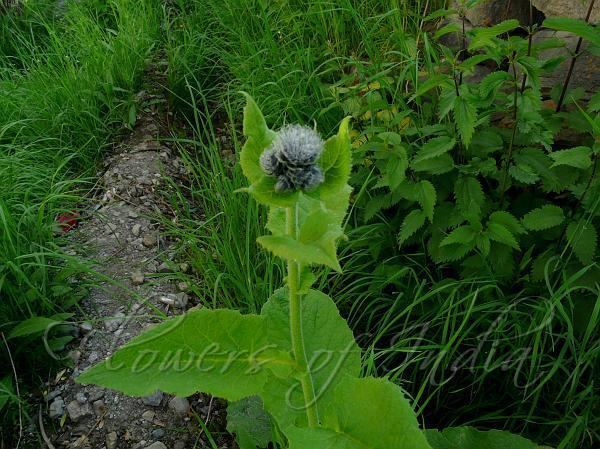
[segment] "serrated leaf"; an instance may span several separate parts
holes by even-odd
[[[514,235],[518,235],[523,234],[527,232],[523,227],[516,217],[510,213],[505,211],[496,211],[489,215],[489,221],[495,223],[503,225],[506,228]]]
[[[592,43],[596,46],[600,46],[600,34],[597,28],[582,20],[572,18],[560,17],[554,17],[544,19],[543,26],[550,29],[572,33]]]
[[[591,156],[592,152],[591,148],[583,146],[557,151],[549,153],[549,157],[554,161],[550,168],[563,165],[583,169],[589,168],[592,164]]]
[[[477,118],[477,110],[472,101],[462,96],[457,96],[455,100],[455,104],[453,112],[454,116],[461,139],[465,146],[468,147],[471,141],[474,131]]]
[[[432,183],[426,180],[423,180],[416,184],[417,192],[417,200],[421,206],[426,215],[430,221],[433,221],[434,210],[437,198],[435,188]]]
[[[271,420],[265,411],[261,399],[257,396],[252,396],[236,402],[230,403],[227,408],[227,431],[235,434],[240,449],[247,449],[266,448],[271,441],[273,432]]]
[[[456,144],[456,140],[447,136],[441,136],[429,140],[428,142],[424,144],[414,157],[413,162],[416,163],[424,161],[444,154],[453,149]]]
[[[335,398],[324,413],[322,428],[305,428],[293,427],[286,431],[291,449],[414,449],[430,449],[426,439],[418,424],[414,411],[399,387],[384,379],[368,378],[354,378],[346,377],[335,389]],[[382,411],[385,411],[385,419],[382,419]]]
[[[488,75],[483,78],[479,84],[479,92],[481,97],[486,98],[490,96],[494,92],[498,89],[507,81],[511,79],[510,75],[504,71],[495,71]]]
[[[487,229],[487,234],[491,240],[504,244],[519,251],[519,245],[513,234],[504,226],[496,222],[489,222]]]
[[[416,209],[412,211],[404,218],[398,238],[399,245],[401,245],[409,238],[419,230],[425,223],[426,215],[421,209]]]
[[[438,175],[446,173],[454,169],[454,161],[452,157],[448,154],[444,154],[433,158],[418,162],[411,162],[411,169],[416,172],[425,172],[434,175]]]
[[[242,315],[237,311],[222,309],[218,310],[194,309],[182,315],[169,319],[134,338],[105,361],[87,370],[75,380],[80,384],[95,384],[120,391],[131,396],[146,396],[158,390],[184,397],[200,391],[234,401],[260,393],[270,373],[266,367],[271,366],[275,369],[291,369],[293,363],[288,353],[274,348],[267,338],[267,323],[264,317],[256,315]]]
[[[474,242],[477,233],[473,227],[469,225],[465,225],[455,229],[441,241],[440,246],[445,246],[454,244],[458,244],[469,245]]]
[[[566,233],[569,245],[573,250],[574,254],[583,265],[588,265],[592,262],[596,252],[597,242],[597,233],[593,224],[582,219],[576,222],[569,223]]]
[[[471,427],[451,427],[441,431],[435,430],[426,430],[425,435],[432,449],[532,449],[536,449],[537,445],[529,440],[517,435],[504,431],[495,430],[481,431]]]
[[[470,32],[472,36],[468,49],[471,52],[481,47],[493,44],[493,38],[501,34],[503,34],[513,30],[519,27],[519,22],[515,19],[511,19],[499,23],[490,27],[483,27],[477,28]]]
[[[522,219],[522,223],[526,229],[536,231],[548,229],[557,226],[563,222],[565,217],[562,209],[557,206],[549,204],[533,210],[526,214]]]
[[[408,167],[408,160],[405,149],[402,147],[398,153],[390,156],[386,165],[385,176],[387,183],[391,190],[396,189],[406,178],[405,172]]]
[[[310,290],[302,299],[302,317],[306,356],[311,371],[317,404],[317,410],[321,416],[321,408],[333,400],[333,386],[345,376],[358,376],[361,369],[361,361],[360,350],[346,321],[341,317],[335,304],[330,297],[316,290]],[[282,429],[295,425],[306,425],[306,415],[302,390],[299,379],[292,377],[283,378],[272,376],[262,394],[266,410],[274,416]],[[263,307],[262,314],[269,323],[268,339],[279,348],[292,349],[289,326],[289,303],[286,289],[278,289]]]
[[[540,178],[531,167],[526,164],[523,163],[515,165],[511,165],[509,168],[509,172],[512,177],[516,180],[525,184],[533,184],[540,180]]]
[[[243,129],[243,134],[247,139],[242,149],[240,157],[240,164],[244,174],[252,184],[257,182],[266,175],[261,167],[259,162],[260,156],[265,149],[269,147],[275,138],[276,133],[268,128],[263,115],[256,103],[249,94],[243,93],[246,99],[246,104],[244,108]]]
[[[476,246],[484,257],[488,256],[491,248],[491,244],[490,240],[488,236],[484,234],[478,234],[475,240]]]
[[[457,205],[460,211],[467,217],[471,217],[480,218],[485,197],[480,183],[476,178],[468,176],[462,176],[457,179],[455,186],[455,196]]]

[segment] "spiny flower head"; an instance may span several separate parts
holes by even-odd
[[[281,127],[271,146],[264,151],[260,158],[260,164],[265,173],[278,178],[274,189],[279,192],[293,191],[298,189],[309,190],[323,182],[324,176],[321,169],[316,162],[322,151],[324,143],[317,132],[308,127],[294,124]]]

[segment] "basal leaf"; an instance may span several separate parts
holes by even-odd
[[[424,161],[444,154],[453,149],[456,144],[456,140],[447,136],[441,136],[432,139],[427,142],[417,153],[413,160],[416,163]]]
[[[259,162],[259,158],[263,151],[271,145],[276,135],[276,133],[268,128],[263,115],[256,103],[248,93],[242,93],[246,98],[246,105],[244,109],[243,130],[244,135],[247,139],[242,149],[240,157],[240,163],[244,174],[252,184],[257,182],[265,176]]]
[[[587,265],[592,262],[596,252],[597,242],[597,233],[593,223],[585,221],[584,219],[569,223],[566,233],[568,240],[568,245],[572,248],[575,255],[583,265]]]
[[[385,379],[367,378],[354,378],[346,377],[335,389],[334,400],[326,407],[321,428],[290,428],[285,432],[288,437],[291,449],[426,449],[430,449],[424,434],[419,427],[414,411],[400,388]]]
[[[591,148],[583,146],[579,146],[574,148],[556,151],[549,154],[550,158],[554,160],[554,163],[550,166],[553,167],[563,165],[583,169],[589,168],[592,164],[591,156],[592,152]]]
[[[425,434],[432,449],[533,449],[539,447],[534,443],[518,435],[513,434],[509,432],[496,430],[485,431],[481,431],[471,427],[451,427],[441,431],[435,430],[426,430]]]
[[[522,219],[523,225],[526,229],[536,231],[548,229],[559,225],[563,222],[565,217],[562,209],[554,205],[549,204],[533,210],[526,214]]]
[[[265,411],[261,399],[257,396],[252,396],[229,404],[227,408],[227,431],[235,434],[240,449],[247,449],[266,448],[271,441],[273,436],[273,432],[271,419]]]
[[[229,400],[237,400],[260,393],[268,376],[267,367],[271,366],[275,369],[291,369],[293,363],[288,353],[274,348],[267,338],[267,325],[264,317],[256,315],[244,315],[232,310],[193,309],[183,315],[175,317],[155,326],[129,342],[105,361],[87,370],[77,378],[77,382],[84,384],[95,384],[120,391],[131,396],[144,396],[159,390],[179,396],[188,396],[200,390]]]
[[[44,333],[47,329],[62,323],[68,318],[72,317],[72,314],[58,314],[50,317],[36,316],[22,321],[12,329],[8,336],[8,339],[40,334]]]
[[[333,401],[333,388],[345,375],[358,376],[361,369],[360,350],[347,323],[340,315],[335,303],[327,295],[311,289],[302,299],[302,319],[306,353],[312,376],[319,416],[323,407]],[[282,429],[295,425],[306,425],[306,416],[302,392],[299,380],[293,377],[281,378],[272,376],[262,395],[265,407],[277,420]],[[289,304],[287,296],[287,289],[278,289],[264,306],[261,313],[268,320],[268,339],[280,348],[292,349],[289,328]]]
[[[423,210],[418,209],[413,210],[404,218],[398,238],[399,245],[401,245],[409,238],[419,230],[425,223],[426,215]]]

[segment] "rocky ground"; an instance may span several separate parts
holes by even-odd
[[[40,419],[40,423],[48,448],[88,448],[177,449],[205,447],[207,438],[199,419],[210,429],[224,429],[225,410],[222,403],[202,395],[186,398],[171,397],[159,391],[146,398],[132,398],[104,388],[76,384],[73,379],[84,370],[105,358],[124,343],[158,321],[158,311],[168,315],[178,314],[196,304],[185,283],[176,281],[175,273],[188,271],[187,264],[174,262],[170,243],[161,238],[157,216],[169,216],[163,192],[169,187],[163,180],[167,178],[177,179],[185,171],[174,150],[159,137],[168,135],[166,101],[161,89],[164,66],[156,64],[149,68],[149,81],[138,99],[142,107],[133,130],[105,161],[105,171],[101,178],[97,197],[93,202],[90,213],[75,230],[71,231],[74,250],[90,261],[105,281],[93,289],[82,305],[80,339],[70,352],[74,367],[62,371],[48,384]],[[232,447],[229,435],[212,432],[212,447]]]

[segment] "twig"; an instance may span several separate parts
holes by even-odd
[[[39,410],[38,417],[40,432],[44,441],[49,449],[56,449],[47,435],[44,427],[42,415],[42,407],[40,406]]]
[[[578,40],[573,57],[572,57],[570,65],[561,93],[556,109],[556,112],[560,112],[570,81],[576,61],[579,55],[580,50],[583,40],[584,39],[580,37]],[[588,23],[596,0],[591,0],[589,6],[588,10],[586,15],[585,22]]]
[[[15,387],[17,395],[19,408],[19,435],[16,447],[15,449],[19,448],[22,437],[23,431],[22,408],[20,397],[19,385],[18,378],[15,366],[9,346],[3,332],[0,332],[3,341],[6,347],[13,372],[15,380]]]

